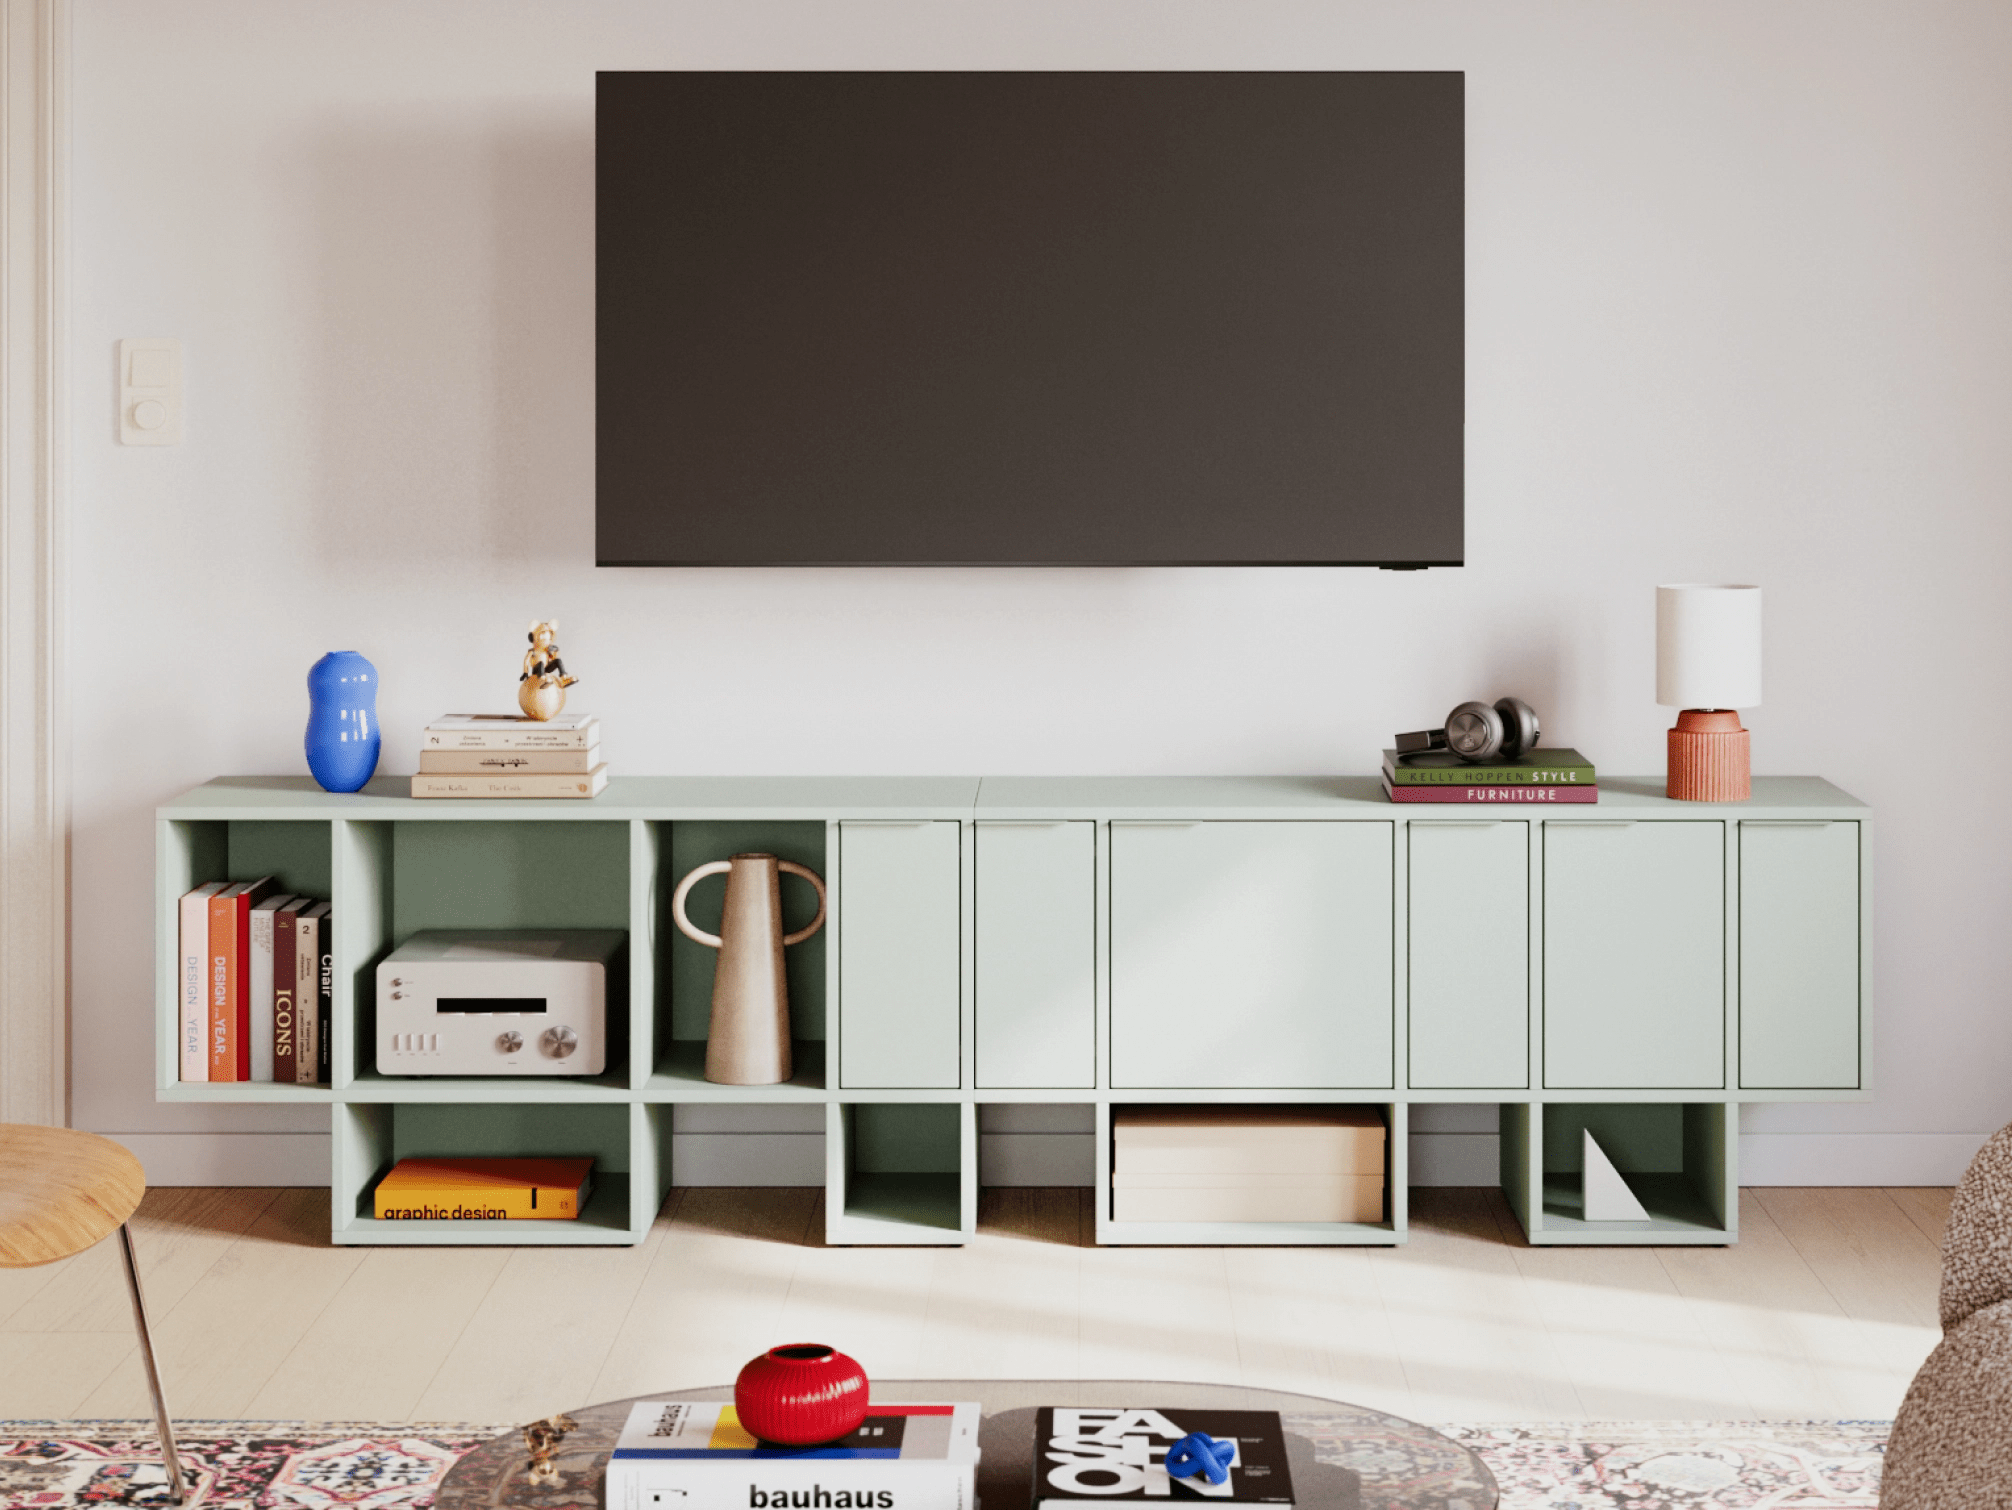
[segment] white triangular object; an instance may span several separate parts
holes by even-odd
[[[1609,1158],[1599,1146],[1590,1131],[1583,1131],[1583,1217],[1587,1222],[1648,1221],[1648,1213]]]

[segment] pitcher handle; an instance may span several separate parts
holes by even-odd
[[[808,868],[785,860],[778,862],[778,870],[782,873],[796,875],[809,881],[815,889],[819,900],[817,915],[809,925],[799,931],[786,935],[783,942],[786,946],[797,944],[811,937],[823,925],[826,915],[826,890],[822,879]]]
[[[695,941],[716,949],[721,948],[723,943],[720,937],[697,928],[686,916],[685,907],[687,896],[697,882],[712,875],[725,874],[731,869],[730,862],[717,860],[695,868],[682,879],[674,891],[671,908],[674,922],[679,930]]]

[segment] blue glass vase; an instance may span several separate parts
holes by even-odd
[[[305,755],[314,778],[326,791],[347,793],[359,790],[373,775],[379,759],[381,742],[376,711],[377,675],[371,662],[355,651],[325,653],[310,669],[307,680],[310,699],[310,714],[305,733]]]

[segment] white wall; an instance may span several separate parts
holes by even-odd
[[[168,1135],[320,1131],[314,1112],[155,1106],[149,1075],[151,807],[218,772],[300,772],[305,668],[327,648],[359,648],[381,668],[387,771],[407,771],[426,716],[509,699],[527,617],[558,616],[580,707],[602,714],[620,772],[1297,772],[1371,769],[1380,745],[1467,697],[1518,692],[1609,772],[1660,771],[1667,712],[1653,705],[1652,585],[1674,579],[1752,580],[1768,589],[1767,704],[1748,716],[1759,770],[1824,773],[1878,808],[1877,1100],[1751,1113],[1750,1180],[1949,1181],[1983,1133],[2012,1117],[2006,802],[1961,800],[2012,737],[2001,656],[2012,637],[2012,10],[1997,0],[1694,0],[1626,5],[1497,0],[796,3],[78,0],[75,42],[74,342],[75,1112],[78,1125],[131,1134],[157,1166],[315,1171],[315,1142]],[[592,71],[606,67],[1457,68],[1468,72],[1469,280],[1468,568],[1414,575],[1312,570],[601,571],[592,566]],[[157,334],[187,343],[187,441],[175,450],[115,446],[114,342]]]

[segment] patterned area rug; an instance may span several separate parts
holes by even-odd
[[[1772,1423],[1538,1423],[1440,1427],[1485,1459],[1502,1488],[1501,1510],[1826,1510],[1876,1506],[1880,1464],[1890,1422]],[[354,1506],[382,1510],[429,1507],[443,1475],[462,1454],[510,1427],[414,1423],[280,1423],[178,1422],[184,1463],[198,1477],[198,1503],[210,1510],[315,1510]],[[0,1510],[63,1510],[72,1506],[167,1506],[166,1486],[151,1422],[0,1422]]]
[[[1816,1422],[1606,1422],[1438,1426],[1486,1461],[1500,1486],[1502,1510],[1677,1510],[1681,1507],[1763,1507],[1767,1510],[1829,1510],[1877,1506],[1881,1464],[1891,1421]]]

